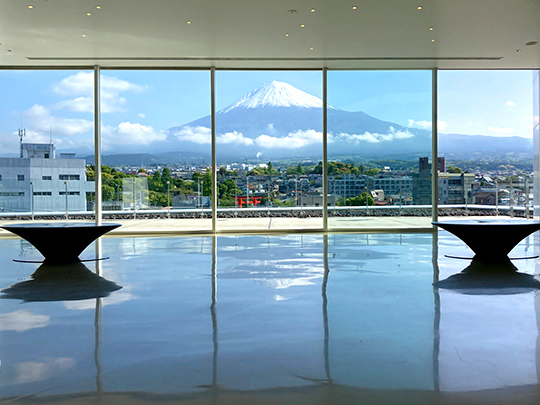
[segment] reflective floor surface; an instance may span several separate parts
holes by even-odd
[[[540,298],[538,288],[539,259],[521,259],[495,266],[446,256],[473,256],[463,243],[445,231],[439,234],[367,234],[137,238],[103,238],[81,256],[111,256],[108,260],[60,266],[15,262],[11,259],[30,260],[40,257],[30,244],[15,238],[0,241],[0,403],[110,404],[456,404],[540,404]],[[531,257],[539,251],[536,233],[518,245],[510,257]]]

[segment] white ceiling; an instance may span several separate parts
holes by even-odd
[[[275,68],[473,68],[502,69],[515,68],[540,69],[540,44],[526,45],[530,41],[540,41],[540,0],[0,0],[0,66],[9,67],[43,66],[164,67]]]

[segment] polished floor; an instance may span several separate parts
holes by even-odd
[[[412,234],[358,234],[190,237],[105,237],[83,254],[82,258],[110,256],[108,260],[53,267],[25,261],[39,260],[39,254],[21,239],[0,239],[0,403],[89,404],[93,403],[278,404],[540,404],[540,324],[539,267],[537,234],[525,239],[510,255],[517,260],[494,267],[450,256],[471,257],[470,250],[449,233],[443,232]]]

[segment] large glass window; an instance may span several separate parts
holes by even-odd
[[[329,71],[328,77],[328,198],[329,228],[403,227],[403,218],[396,222],[397,217],[413,218],[406,226],[411,227],[428,225],[431,218],[431,119],[432,71]]]
[[[532,92],[532,71],[439,71],[439,158],[443,163],[439,169],[438,189],[439,215],[489,215],[532,216],[533,153],[532,142],[533,131]]]
[[[331,71],[327,72],[328,196],[329,229],[365,228],[412,228],[429,226],[432,213],[432,166],[436,165],[439,215],[503,215],[533,217],[533,112],[531,71],[470,71],[450,70],[438,72],[438,157],[431,158],[432,70],[401,71]],[[217,230],[267,230],[318,229],[323,228],[322,71],[238,71],[218,70],[215,74],[216,114]],[[212,132],[210,70],[101,70],[102,165],[102,210],[124,218],[143,217],[175,218],[178,230],[212,230]],[[92,217],[94,209],[94,72],[89,70],[37,70],[0,70],[3,94],[11,94],[0,102],[0,211],[24,215],[45,213],[68,217],[76,212]]]
[[[50,70],[0,70],[1,97],[0,102],[0,175],[2,179],[0,186],[0,213],[34,215],[57,213],[60,217],[74,212],[92,215],[91,208],[87,206],[87,194],[93,192],[94,184],[86,175],[86,165],[93,160],[93,75],[92,71]]]
[[[320,71],[218,71],[216,75],[216,140],[218,176],[218,229],[279,229],[322,228],[322,77]]]
[[[174,223],[181,230],[211,229],[211,144],[210,119],[210,71],[143,71],[139,70],[119,71],[103,71],[101,81],[102,143],[102,203],[104,212],[124,213],[129,216],[182,219]]]

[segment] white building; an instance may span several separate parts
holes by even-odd
[[[328,185],[329,193],[336,196],[348,198],[357,196],[362,194],[362,192],[366,191],[367,184],[366,180],[366,176],[361,175],[347,174],[335,176],[329,176],[328,181]]]
[[[60,158],[56,158],[54,144],[34,144],[26,143],[21,146],[23,158],[0,158],[0,211],[5,212],[56,212],[75,211],[86,211],[86,193],[94,191],[94,183],[86,180],[86,163],[84,159],[76,159],[74,154],[60,154]]]
[[[372,190],[383,190],[385,195],[397,195],[404,194],[412,192],[412,177],[408,176],[380,176],[373,178],[373,183]]]

